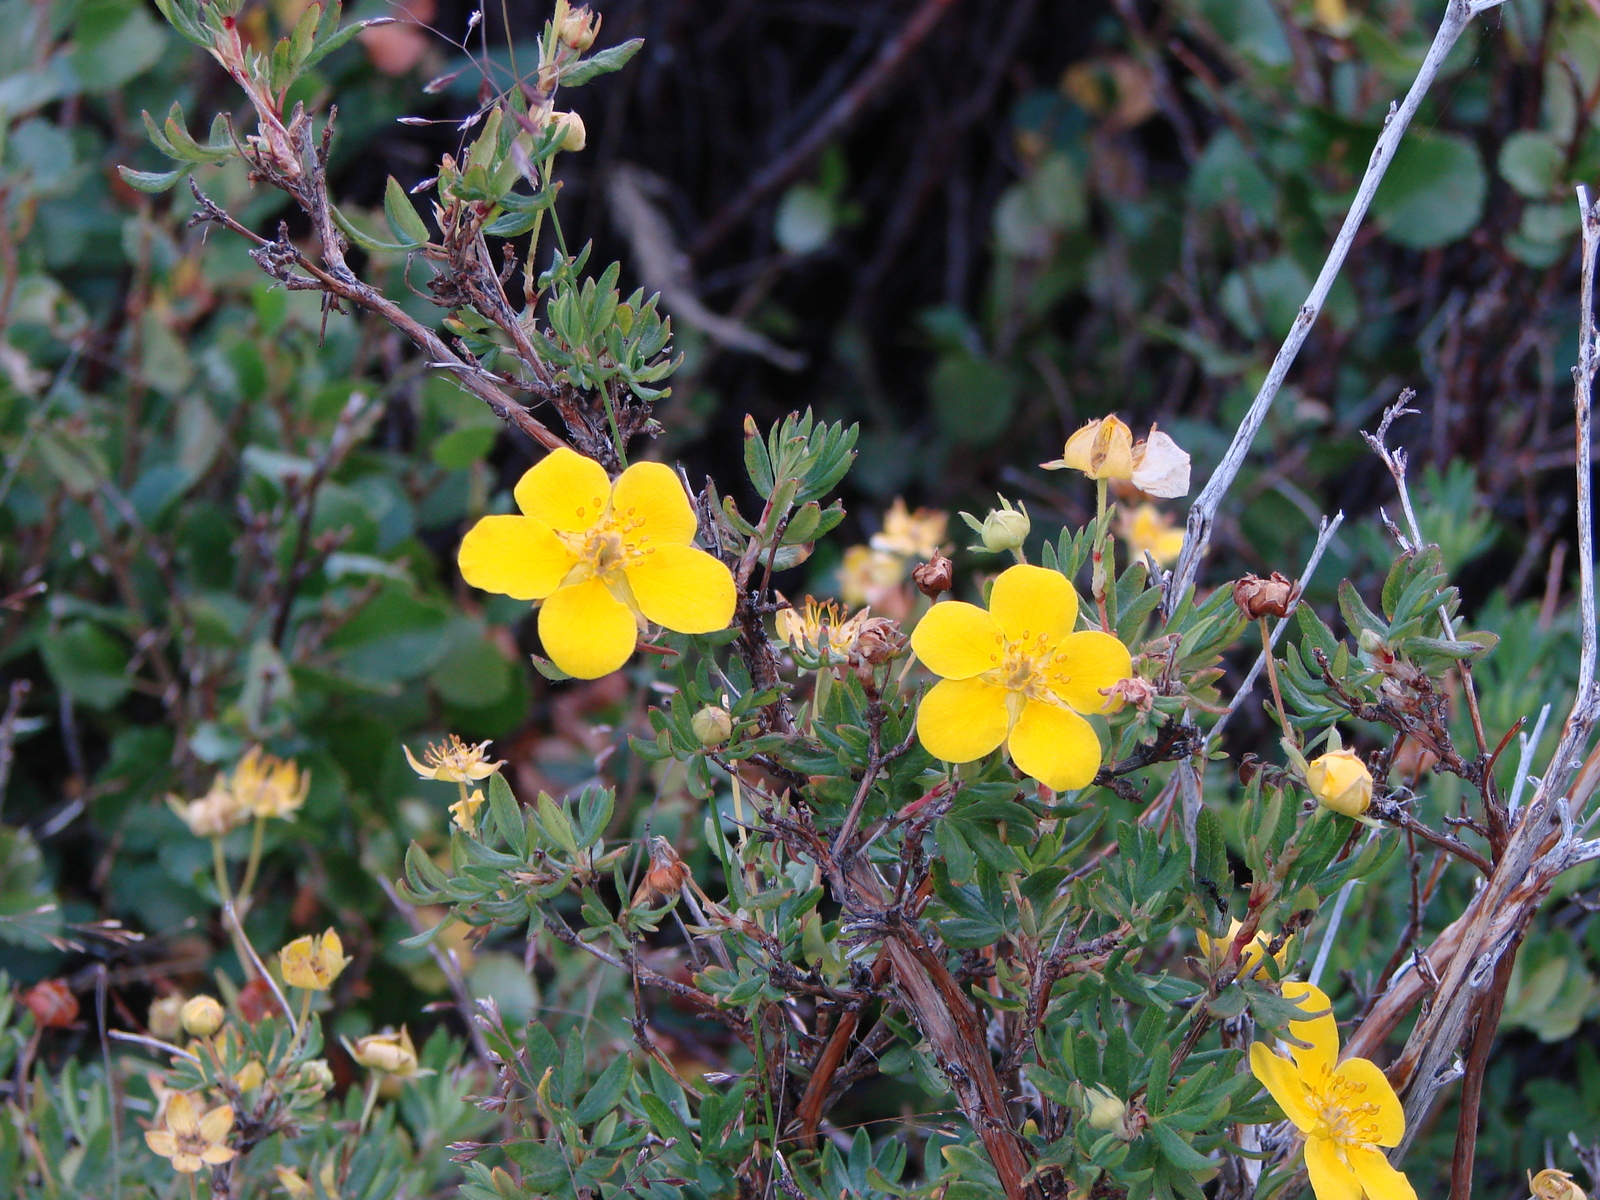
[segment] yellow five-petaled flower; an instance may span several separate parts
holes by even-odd
[[[521,514],[484,516],[465,536],[458,555],[463,578],[475,588],[541,602],[538,625],[545,651],[559,669],[577,678],[596,679],[620,668],[634,651],[638,631],[647,619],[679,633],[707,633],[725,628],[732,619],[737,594],[729,568],[711,555],[692,546],[698,523],[678,476],[663,463],[634,463],[612,483],[597,462],[564,448],[556,450],[525,473],[513,492]]]
[[[1096,730],[1079,714],[1107,712],[1117,703],[1105,692],[1132,672],[1129,650],[1113,636],[1099,631],[1075,631],[1079,600],[1069,580],[1058,572],[1019,563],[1000,574],[993,586],[988,611],[966,602],[948,601],[934,605],[913,630],[911,647],[927,667],[942,678],[924,697],[917,715],[917,733],[924,747],[935,757],[951,763],[973,762],[1004,744],[1019,770],[1056,790],[1080,789],[1092,782],[1103,756]]]
[[[229,1105],[217,1106],[199,1117],[189,1096],[181,1092],[173,1092],[167,1102],[162,1127],[144,1132],[147,1145],[155,1153],[170,1160],[173,1169],[181,1173],[194,1174],[204,1165],[218,1165],[232,1161],[238,1153],[225,1144],[234,1122],[234,1111]]]
[[[1292,1061],[1273,1052],[1261,1041],[1251,1045],[1251,1070],[1305,1138],[1305,1160],[1310,1182],[1318,1200],[1360,1200],[1364,1193],[1371,1200],[1416,1200],[1416,1193],[1406,1176],[1390,1164],[1380,1148],[1398,1145],[1405,1133],[1404,1109],[1382,1070],[1369,1060],[1354,1057],[1339,1062],[1339,1035],[1327,995],[1310,983],[1286,982],[1281,989],[1285,998],[1296,1001],[1303,1010],[1323,1015],[1289,1023],[1290,1036],[1307,1045],[1291,1047]]]

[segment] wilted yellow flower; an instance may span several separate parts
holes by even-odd
[[[343,952],[342,943],[336,931],[330,928],[319,938],[315,935],[302,936],[284,946],[279,953],[281,971],[285,985],[320,991],[327,991],[350,960]]]
[[[1529,1173],[1529,1187],[1533,1200],[1586,1200],[1585,1193],[1568,1172],[1556,1169],[1544,1169],[1536,1175]]]
[[[925,560],[932,558],[940,549],[946,538],[948,518],[945,513],[926,508],[919,508],[914,513],[909,511],[903,499],[897,497],[884,517],[882,530],[870,538],[870,549],[910,559]]]
[[[993,584],[988,611],[966,602],[945,601],[933,606],[912,631],[911,648],[932,672],[943,677],[920,701],[916,727],[919,740],[932,756],[954,764],[977,760],[1004,744],[1013,762],[1023,772],[1056,791],[1083,789],[1093,781],[1104,754],[1095,728],[1081,714],[1108,712],[1116,705],[1108,690],[1133,672],[1128,648],[1114,637],[1101,631],[1075,631],[1079,602],[1071,582],[1059,572],[1019,563],[1002,573]]]
[[[1264,957],[1270,948],[1272,938],[1267,930],[1258,930],[1256,937],[1242,950],[1237,976],[1241,980],[1264,974],[1262,966]],[[1213,940],[1204,929],[1198,930],[1196,935],[1200,950],[1213,967],[1220,966],[1243,924],[1239,919],[1232,919],[1227,933],[1224,937]],[[1280,970],[1286,965],[1289,946],[1287,942],[1273,957]]]
[[[897,555],[875,550],[864,544],[847,548],[838,572],[841,599],[850,607],[879,604],[891,593],[898,589],[905,577],[906,561]]]
[[[198,1037],[210,1037],[220,1029],[225,1019],[225,1012],[221,1004],[213,997],[199,994],[181,1005],[180,1019],[183,1029],[191,1035]]]
[[[1306,771],[1306,782],[1313,794],[1324,807],[1354,818],[1364,813],[1372,801],[1373,780],[1368,768],[1354,751],[1339,749],[1322,755],[1310,763]]]
[[[583,6],[568,9],[563,13],[564,4],[557,7],[554,23],[558,39],[567,46],[580,52],[587,50],[593,43],[602,22],[602,16]]]
[[[1127,540],[1135,558],[1140,560],[1148,552],[1160,566],[1168,566],[1176,561],[1184,543],[1185,530],[1174,523],[1172,517],[1148,503],[1142,503],[1131,511],[1123,513],[1119,519],[1119,532]]]
[[[1282,996],[1298,1002],[1302,1009],[1324,1015],[1289,1023],[1289,1034],[1301,1044],[1290,1047],[1292,1061],[1272,1052],[1262,1041],[1251,1045],[1251,1070],[1305,1138],[1304,1156],[1309,1180],[1318,1200],[1355,1200],[1364,1194],[1367,1200],[1416,1200],[1416,1193],[1406,1176],[1390,1164],[1380,1147],[1397,1146],[1405,1135],[1405,1111],[1383,1071],[1370,1061],[1359,1057],[1339,1061],[1339,1035],[1327,995],[1308,983],[1285,982]]]
[[[226,777],[219,775],[210,790],[202,797],[187,802],[175,795],[167,795],[167,805],[188,827],[195,836],[208,838],[225,836],[242,823],[252,814],[241,806],[226,784]]]
[[[225,784],[241,810],[263,818],[277,817],[290,818],[303,804],[309,791],[310,772],[301,772],[297,764],[264,753],[260,746],[255,746],[242,757]]]
[[[1160,498],[1172,498],[1185,495],[1190,487],[1190,456],[1169,436],[1152,426],[1149,438],[1134,444],[1131,431],[1120,419],[1113,415],[1092,420],[1071,435],[1066,444],[1061,458],[1041,464],[1044,469],[1077,469],[1093,479],[1113,479],[1129,481],[1139,490]]]
[[[407,746],[401,746],[411,767],[420,778],[459,783],[479,781],[495,773],[504,765],[504,760],[489,762],[487,752],[491,742],[487,741],[474,745],[465,743],[455,734],[450,734],[446,742],[426,745],[420,764]]]
[[[403,1026],[398,1033],[388,1032],[361,1037],[353,1044],[346,1042],[346,1047],[354,1061],[365,1067],[401,1078],[410,1078],[419,1074],[419,1060],[407,1028]]]
[[[787,606],[779,609],[775,616],[777,635],[792,647],[802,649],[815,656],[847,657],[870,614],[870,610],[864,609],[847,618],[843,616],[838,605],[832,601],[820,601],[808,596],[802,610]]]
[[[731,572],[720,560],[692,545],[698,522],[682,483],[671,467],[655,462],[635,462],[612,483],[599,463],[564,447],[552,452],[523,475],[513,492],[521,514],[484,516],[466,533],[457,556],[464,580],[475,588],[540,602],[538,628],[545,652],[559,669],[577,678],[596,679],[622,667],[635,650],[639,630],[647,620],[679,633],[709,633],[726,628],[735,612],[736,590]]]
[[[560,149],[571,152],[582,151],[586,145],[586,128],[580,114],[568,111],[554,113],[551,124],[560,132],[559,143]]]
[[[180,1173],[191,1174],[198,1172],[203,1165],[217,1165],[232,1161],[238,1153],[224,1144],[233,1125],[234,1113],[230,1105],[217,1106],[198,1118],[192,1100],[184,1092],[173,1092],[168,1099],[162,1126],[145,1132],[145,1139],[151,1151],[170,1160],[173,1168]]]
[[[476,832],[476,814],[486,800],[481,789],[474,789],[466,795],[464,785],[462,798],[451,804],[448,809],[453,821],[462,832],[470,836]]]

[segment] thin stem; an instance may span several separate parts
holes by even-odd
[[[364,1134],[375,1105],[379,1084],[379,1073],[374,1070],[369,1070],[369,1078],[357,1134],[358,1138]]]
[[[1300,740],[1296,731],[1288,719],[1281,695],[1271,643],[1271,634],[1268,629],[1265,615],[1257,618],[1262,641],[1267,673],[1278,719],[1285,736],[1297,748],[1300,744]]]
[[[1184,546],[1166,587],[1165,607],[1169,612],[1196,578],[1200,561],[1206,553],[1215,516],[1226,493],[1242,467],[1248,451],[1327,298],[1381,182],[1420,103],[1438,75],[1450,51],[1474,15],[1497,5],[1502,0],[1450,0],[1438,31],[1410,89],[1399,105],[1392,105],[1355,196],[1325,262],[1219,466],[1196,499],[1189,516]]]
[[[228,873],[222,838],[214,835],[211,839],[213,855],[213,868],[218,894],[224,904],[232,903],[233,899],[228,879]]]
[[[262,854],[264,830],[266,818],[258,815],[255,819],[246,870],[238,892],[241,909],[247,913]]]
[[[1096,531],[1092,551],[1092,567],[1091,588],[1098,610],[1102,630],[1109,633],[1111,629],[1105,597],[1108,584],[1108,569],[1105,558],[1108,535],[1107,513],[1108,505],[1108,480],[1102,477],[1096,479],[1097,501]]]

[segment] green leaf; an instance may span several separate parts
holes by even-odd
[[[374,253],[403,253],[416,248],[415,244],[410,242],[394,243],[385,242],[364,232],[358,227],[334,205],[330,203],[329,209],[335,224],[353,243],[362,249]]]
[[[580,1125],[586,1125],[598,1120],[614,1109],[626,1093],[633,1077],[632,1062],[628,1055],[624,1054],[618,1056],[594,1083],[575,1110],[572,1118]]]
[[[124,182],[140,192],[151,193],[165,192],[190,173],[191,168],[183,167],[167,172],[150,172],[136,171],[120,164],[117,169]]]
[[[1449,243],[1467,235],[1479,222],[1487,192],[1488,178],[1475,144],[1457,134],[1412,135],[1402,142],[1371,204],[1373,216],[1390,239],[1411,249],[1432,249]]]
[[[562,73],[560,82],[563,86],[572,87],[580,86],[599,75],[619,70],[637,53],[644,43],[643,38],[634,38],[595,54]]]
[[[1178,1133],[1157,1119],[1149,1125],[1163,1156],[1171,1164],[1186,1172],[1209,1170],[1216,1166],[1209,1158],[1195,1150],[1191,1144]]]
[[[79,703],[101,710],[112,709],[126,696],[133,681],[128,671],[129,654],[120,641],[88,621],[78,621],[40,637],[40,649],[46,665],[58,688]]]
[[[426,224],[416,211],[405,191],[392,175],[387,178],[383,203],[385,215],[392,232],[409,246],[418,246],[427,244],[431,238]]]
[[[1512,134],[1502,145],[1497,164],[1500,175],[1521,195],[1530,199],[1541,200],[1550,196],[1561,180],[1565,166],[1565,154],[1553,135],[1544,131],[1523,130]]]
[[[527,831],[520,807],[508,783],[499,772],[489,778],[488,787],[488,801],[497,829],[518,856],[524,858],[527,854]]]

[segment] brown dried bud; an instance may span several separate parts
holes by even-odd
[[[50,979],[37,984],[22,995],[21,1000],[41,1028],[64,1028],[70,1026],[79,1016],[79,1004],[68,986],[62,980]]]
[[[651,907],[662,902],[670,903],[676,900],[691,872],[670,842],[658,835],[650,838],[650,866],[634,893],[631,903],[633,907]]]
[[[1130,676],[1117,681],[1107,690],[1107,694],[1116,704],[1116,710],[1126,704],[1131,704],[1141,712],[1147,713],[1151,711],[1157,691],[1153,683],[1139,676]]]
[[[1269,578],[1263,579],[1254,575],[1248,575],[1236,581],[1233,586],[1233,598],[1236,605],[1252,621],[1266,616],[1287,617],[1290,606],[1298,594],[1297,586],[1278,572],[1273,572]]]
[[[953,563],[943,555],[936,552],[929,561],[913,569],[911,578],[920,592],[931,599],[936,599],[940,594],[952,590],[954,572]]]
[[[907,643],[907,638],[896,621],[882,617],[872,617],[864,621],[853,646],[851,655],[852,663],[870,666],[879,666],[892,660],[903,651]]]

